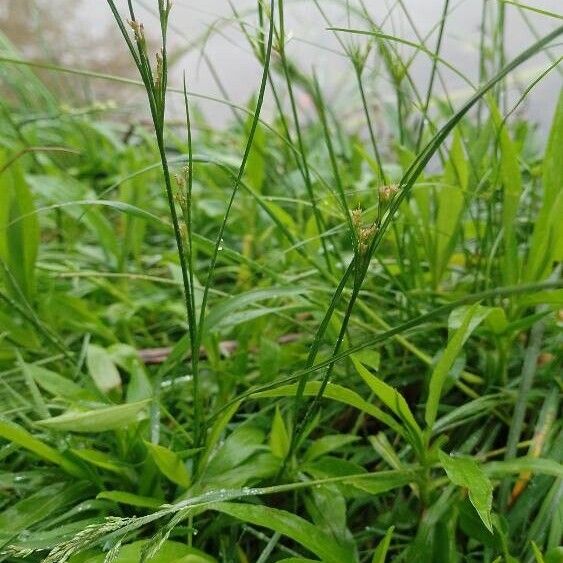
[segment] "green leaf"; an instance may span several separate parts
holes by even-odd
[[[66,506],[73,503],[87,492],[87,485],[80,483],[69,484],[63,483],[56,483],[40,489],[26,498],[15,503],[0,513],[0,548],[4,546],[20,533],[40,522],[51,517]]]
[[[221,490],[225,488],[234,488],[246,486],[250,481],[259,482],[268,479],[273,478],[279,470],[280,466],[280,459],[275,457],[269,452],[257,452],[240,464],[219,473],[205,474],[203,478],[204,485],[206,490]]]
[[[70,474],[80,478],[86,477],[83,469],[53,448],[33,436],[22,427],[14,423],[2,420],[0,420],[0,437],[18,445],[32,452],[39,457],[49,462],[59,466]]]
[[[269,441],[271,450],[274,456],[280,458],[284,458],[289,451],[290,441],[288,433],[282,416],[278,406],[276,410],[272,424],[272,428]]]
[[[195,548],[190,547],[183,543],[171,541],[165,541],[155,556],[148,560],[147,563],[216,563],[216,560],[212,557]],[[143,551],[149,541],[142,540],[123,546],[113,563],[139,563],[142,557]],[[99,553],[92,551],[88,551],[70,558],[69,563],[105,563],[106,553]]]
[[[352,361],[358,373],[375,394],[407,427],[414,447],[419,448],[422,443],[422,432],[411,411],[404,397],[396,390],[371,373],[355,356],[351,356]]]
[[[509,326],[505,311],[500,307],[492,307],[486,319],[486,325],[491,329],[494,334],[499,335],[506,331]]]
[[[45,418],[50,417],[50,412],[32,374],[28,364],[24,362],[19,352],[16,349],[16,355],[18,362],[18,364],[22,372],[35,406],[35,410],[38,416]]]
[[[215,450],[216,446],[229,422],[240,406],[240,401],[237,401],[224,410],[215,421],[210,429],[206,442],[206,447],[202,453],[200,462],[202,467],[206,467],[211,453]]]
[[[86,360],[88,370],[95,384],[103,393],[107,393],[114,389],[121,389],[121,378],[118,370],[114,363],[110,354],[103,348],[93,344],[88,345]]]
[[[141,419],[146,417],[146,408],[150,401],[146,400],[139,402],[107,407],[103,407],[86,411],[69,411],[56,417],[39,421],[38,423],[48,429],[58,431],[85,433],[94,433],[122,429],[131,424],[137,423]]]
[[[431,428],[436,420],[438,409],[443,387],[447,376],[465,342],[471,333],[484,318],[488,312],[481,309],[478,303],[463,309],[463,317],[458,326],[457,321],[452,325],[457,328],[448,343],[444,351],[433,370],[430,380],[428,398],[426,403],[425,418],[427,425]],[[459,310],[452,318],[457,319],[459,315]]]
[[[312,487],[308,495],[304,495],[303,499],[306,510],[313,522],[320,530],[334,538],[341,543],[346,543],[351,534],[347,526],[347,514],[346,501],[342,489],[335,484],[329,484],[318,487]]]
[[[464,207],[464,193],[467,189],[468,181],[468,171],[467,160],[464,153],[459,129],[455,129],[450,154],[450,158],[446,166],[444,174],[445,185],[439,186],[436,193],[437,215],[435,223],[430,225],[435,231],[434,261],[435,265],[434,271],[435,285],[439,283],[445,272],[457,241]]]
[[[360,439],[358,436],[341,434],[335,435],[328,435],[318,439],[313,442],[304,455],[304,461],[312,461],[317,458],[340,448],[346,445],[354,442]]]
[[[206,477],[215,476],[220,476],[235,467],[241,464],[256,452],[265,449],[264,443],[265,434],[261,428],[247,424],[238,426],[228,437],[221,446],[215,453],[208,465],[206,473]]]
[[[523,277],[528,281],[544,279],[551,272],[553,262],[563,260],[563,220],[563,192],[561,185],[563,174],[563,158],[561,158],[561,149],[563,145],[563,93],[561,93],[558,102],[543,160],[543,199],[541,208],[534,222],[534,228],[528,252],[528,260]]]
[[[255,131],[253,143],[249,153],[246,165],[246,171],[245,175],[246,181],[256,192],[261,193],[266,171],[266,162],[265,158],[266,152],[266,132],[262,126],[258,125]],[[253,117],[251,113],[245,125],[245,129],[249,132]],[[251,106],[255,106],[252,102]]]
[[[274,340],[263,335],[260,339],[260,345],[257,360],[261,376],[266,380],[273,380],[279,374],[282,360],[282,352],[280,344]]]
[[[370,349],[368,348],[355,353],[355,358],[362,364],[366,367],[374,371],[378,372],[380,368],[381,358],[381,354],[375,350]]]
[[[393,417],[387,414],[380,409],[364,400],[361,396],[352,390],[330,382],[326,387],[323,397],[325,399],[331,399],[351,406],[379,420],[384,423],[398,434],[404,437],[405,433],[402,427],[397,423]],[[291,396],[295,396],[297,389],[297,384],[291,384],[278,387],[274,389],[253,394],[254,398],[265,398]],[[314,381],[306,383],[303,396],[316,396],[322,382]]]
[[[517,283],[519,270],[518,263],[517,244],[515,230],[516,219],[522,188],[522,184],[517,149],[508,132],[506,123],[502,119],[499,111],[492,98],[488,97],[492,118],[497,130],[500,149],[500,178],[503,188],[502,222],[504,243],[503,274],[505,283],[509,285]]]
[[[189,488],[191,480],[190,475],[183,461],[176,453],[165,447],[157,444],[153,444],[149,442],[144,442],[147,448],[151,457],[163,475],[167,477],[171,481],[184,488]]]
[[[267,300],[285,297],[294,297],[307,292],[306,288],[294,287],[273,287],[265,289],[257,289],[236,295],[219,303],[211,309],[206,320],[205,327],[211,331],[226,326],[230,326],[236,324],[232,318],[234,313],[238,314],[240,318],[235,319],[238,323],[261,314],[262,309],[256,310],[256,303]],[[240,315],[241,311],[247,315]],[[249,313],[248,307],[252,306]]]
[[[68,378],[58,374],[41,366],[30,364],[26,364],[26,368],[32,376],[36,384],[55,397],[59,397],[71,400],[86,399],[94,399],[93,395],[85,389]]]
[[[394,446],[389,441],[384,432],[380,432],[376,435],[372,435],[368,438],[370,443],[377,453],[394,469],[402,469],[403,464]]]
[[[266,527],[288,537],[307,548],[326,563],[356,563],[357,559],[351,546],[343,545],[308,521],[294,514],[282,510],[260,505],[254,505],[238,503],[216,503],[209,508],[229,515],[248,523],[258,526]]]
[[[32,194],[25,180],[20,161],[18,160],[9,164],[7,168],[0,173],[0,260],[4,263],[9,273],[5,277],[5,284],[15,298],[19,299],[22,295],[28,301],[32,301],[35,291],[35,265],[39,243],[39,225],[34,210]],[[7,156],[0,148],[0,171],[7,162]]]
[[[156,509],[160,507],[163,503],[163,502],[151,497],[142,496],[124,491],[112,490],[108,491],[101,491],[95,498],[110,500],[117,503],[143,508]]]
[[[96,194],[88,188],[86,184],[75,179],[68,174],[58,175],[52,172],[48,175],[35,175],[29,176],[29,181],[36,194],[40,195],[49,205],[36,211],[50,211],[54,210],[71,218],[73,222],[82,222],[97,239],[108,257],[117,256],[119,251],[119,247],[115,233],[109,220],[102,214],[102,210],[95,203]],[[88,205],[87,210],[83,209],[82,205]]]
[[[540,550],[534,541],[532,541],[531,544],[532,550],[534,554],[535,560],[536,558],[536,563],[545,563],[545,561],[542,554]]]
[[[110,472],[126,476],[130,474],[129,468],[126,465],[110,455],[100,451],[86,448],[75,448],[71,450],[73,454],[90,464]]]
[[[299,229],[296,223],[291,214],[290,214],[284,209],[280,206],[269,200],[265,204],[268,213],[275,222],[283,228],[291,235],[295,235],[299,233]]]
[[[127,402],[134,402],[150,398],[152,395],[152,388],[144,366],[140,359],[136,349],[128,345],[119,343],[109,347],[107,351],[112,361],[129,374],[129,381],[127,387]]]
[[[491,515],[493,486],[480,466],[474,459],[467,457],[453,457],[444,453],[439,450],[439,459],[451,482],[468,490],[470,500],[486,528],[493,534],[493,528]]]
[[[415,471],[411,470],[391,470],[387,471],[378,471],[374,473],[366,473],[365,477],[349,479],[344,482],[350,484],[357,488],[373,495],[377,495],[409,484],[417,480],[417,475]]]
[[[511,460],[492,462],[483,465],[483,470],[489,475],[494,477],[527,472],[538,474],[549,475],[563,480],[563,465],[555,460],[529,457],[522,457]]]
[[[546,304],[558,306],[563,305],[563,290],[548,290],[544,291],[539,291],[529,295],[523,296],[519,301],[520,304],[526,307],[541,304]]]
[[[385,535],[376,548],[372,559],[372,563],[385,563],[386,558],[394,530],[394,526],[390,526],[387,530]]]
[[[551,549],[546,553],[544,558],[546,563],[561,563],[563,560],[563,546],[559,546]]]

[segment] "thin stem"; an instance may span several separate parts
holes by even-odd
[[[438,59],[441,47],[443,35],[449,4],[449,0],[444,0],[444,2],[436,46],[435,51],[436,56],[432,58],[432,67],[425,101],[422,114],[424,114],[420,121],[415,147],[415,152],[419,151],[424,130],[424,123],[425,125],[424,116],[427,115],[433,90],[437,67]]]
[[[517,398],[513,413],[512,419],[510,423],[504,459],[507,460],[513,459],[516,455],[522,432],[530,393],[537,368],[537,361],[541,351],[542,341],[545,329],[545,321],[542,319],[533,326],[530,335],[529,345],[526,350],[520,381]],[[505,479],[501,485],[500,492],[500,505],[505,508],[508,502],[510,483],[510,479]],[[538,312],[543,309],[538,308]]]
[[[263,104],[272,50],[274,25],[274,0],[271,0],[270,7],[269,32],[259,93],[255,110],[243,157],[219,231],[213,252],[206,282],[204,286],[201,306],[198,324],[197,341],[196,350],[198,350],[202,343],[205,327],[205,315],[210,288],[213,280],[214,271],[216,266],[219,251],[222,247],[224,234],[229,215],[242,180],[243,176],[250,153],[258,123],[260,112]],[[199,441],[194,440],[195,447],[199,447]]]

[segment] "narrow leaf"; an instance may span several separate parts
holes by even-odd
[[[213,509],[254,525],[266,527],[290,538],[304,546],[327,563],[353,563],[357,561],[352,547],[341,545],[334,538],[323,532],[316,526],[300,517],[286,511],[265,506],[235,503],[218,503],[209,507]]]
[[[386,558],[394,530],[394,526],[390,526],[387,530],[385,535],[378,545],[375,551],[372,559],[372,563],[385,563]]]
[[[119,503],[137,507],[153,509],[159,508],[163,502],[151,497],[142,496],[124,491],[111,490],[109,491],[103,491],[98,494],[96,498],[110,500]]]
[[[414,440],[413,446],[419,446],[421,443],[422,432],[411,411],[404,397],[395,389],[374,375],[354,356],[352,356],[352,361],[358,373],[375,394],[408,428]]]
[[[86,411],[69,411],[59,416],[37,422],[50,430],[84,433],[99,432],[122,429],[131,424],[133,424],[146,417],[146,411],[149,401],[145,401],[95,409]]]
[[[35,291],[35,264],[39,243],[39,226],[37,217],[34,213],[33,197],[24,177],[20,161],[10,163],[9,167],[0,173],[0,261],[4,262],[9,273],[6,277],[5,283],[15,298],[20,298],[22,294],[28,301],[32,299]],[[0,170],[7,159],[5,153],[0,149]]]
[[[454,333],[434,369],[430,378],[429,391],[425,413],[425,420],[428,426],[432,427],[436,419],[442,391],[444,385],[448,374],[464,343],[476,326],[476,322],[472,322],[479,309],[479,304],[475,304],[467,308],[460,325]],[[484,317],[485,316],[479,318],[479,323]]]
[[[563,214],[563,192],[562,188],[563,168],[563,158],[561,158],[561,150],[563,146],[563,91],[559,98],[543,162],[543,200],[541,208],[534,222],[534,229],[528,253],[528,264],[523,275],[527,281],[544,279],[550,273],[553,261],[560,261],[563,257],[563,222],[561,218]]]
[[[70,474],[80,478],[84,478],[86,473],[76,464],[68,459],[56,450],[33,436],[22,427],[14,423],[0,420],[0,437],[18,445],[32,452],[39,457],[49,462],[59,466]]]
[[[274,456],[281,458],[284,458],[287,454],[289,450],[289,436],[282,416],[278,406],[274,416],[270,438],[270,448]]]

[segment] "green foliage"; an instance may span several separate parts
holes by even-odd
[[[439,454],[440,461],[452,483],[465,488],[469,494],[469,498],[487,529],[492,533],[493,529],[491,514],[493,488],[491,483],[477,463],[471,458],[449,456],[441,452]]]
[[[357,559],[351,546],[342,545],[334,539],[309,522],[291,513],[270,507],[247,504],[231,503],[219,503],[212,505],[213,509],[256,525],[267,527],[296,541],[328,563],[354,563]]]
[[[148,405],[148,401],[141,401],[136,403],[132,403],[113,406],[101,406],[98,408],[80,411],[68,411],[58,416],[38,421],[38,423],[47,428],[58,431],[93,433],[104,432],[123,428],[138,421],[144,414]]]
[[[563,162],[559,155],[563,140],[563,94],[560,94],[543,162],[542,178],[543,182],[543,195],[541,208],[537,215],[528,253],[528,262],[524,277],[528,280],[545,278],[551,272],[551,264],[555,261],[561,261],[563,254],[563,246],[561,232],[561,223],[559,219],[563,213],[563,192],[561,185],[563,174]]]
[[[322,2],[312,3],[349,60],[354,94],[325,91],[323,76],[305,73],[283,26],[291,5],[271,0],[233,18],[263,71],[248,105],[225,101],[237,118],[220,130],[210,126],[198,110],[194,93],[168,85],[169,69],[177,57],[167,44],[170,3],[155,3],[158,26],[146,31],[135,18],[134,1],[127,16],[107,0],[141,81],[105,76],[125,88],[143,85],[151,121],[96,105],[64,110],[33,69],[100,79],[94,73],[24,60],[0,40],[0,555],[1,561],[234,563],[255,562],[552,562],[560,560],[563,430],[560,416],[561,241],[563,96],[558,101],[545,150],[541,134],[512,112],[504,92],[507,76],[539,52],[551,57],[563,29],[555,28],[508,62],[498,60],[500,28],[489,44],[490,13],[484,21],[479,86],[441,56],[449,14],[446,1],[436,47],[419,34],[413,17],[408,20],[418,41],[397,38],[367,5],[344,2],[349,27],[335,29]],[[466,102],[435,89],[444,67],[468,84]],[[433,67],[425,92],[412,76],[414,57],[429,57]],[[166,107],[170,96],[184,100],[185,128]],[[394,98],[378,96],[383,78],[392,84]],[[504,1],[502,10],[533,8]]]
[[[159,469],[168,479],[184,488],[188,488],[190,484],[190,476],[180,457],[169,449],[157,444],[152,444],[147,442],[146,445],[149,453],[155,463]]]
[[[2,263],[4,284],[15,298],[29,301],[33,300],[35,289],[35,265],[39,244],[39,224],[35,211],[32,194],[25,180],[23,171],[20,162],[12,162],[5,151],[0,151],[0,259]]]

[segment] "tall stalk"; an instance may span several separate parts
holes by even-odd
[[[419,152],[424,130],[424,118],[428,111],[433,90],[436,74],[439,55],[442,43],[443,36],[450,0],[444,0],[442,13],[435,50],[435,56],[432,61],[432,67],[424,105],[423,110],[423,117],[420,121],[415,147],[415,152]]]
[[[195,320],[195,313],[193,289],[193,273],[188,262],[180,220],[176,207],[176,202],[165,145],[165,118],[168,75],[167,48],[167,28],[171,5],[170,1],[159,0],[158,11],[161,33],[161,50],[156,56],[156,66],[154,74],[149,59],[143,24],[136,19],[132,0],[128,0],[129,13],[130,17],[129,24],[133,31],[134,41],[130,37],[123,19],[117,9],[114,0],[107,0],[119,28],[132,56],[145,88],[159,153],[165,188],[182,277],[182,282],[189,336],[192,343],[197,342],[197,326]],[[193,374],[194,426],[194,443],[198,443],[202,418],[199,397],[199,378],[196,370]],[[192,358],[197,355],[192,348]]]
[[[341,347],[351,312],[358,297],[362,285],[369,268],[370,260],[382,241],[387,230],[391,225],[402,202],[408,195],[414,184],[432,157],[462,118],[485,94],[497,86],[503,78],[563,33],[562,25],[524,51],[503,68],[490,80],[478,89],[472,97],[452,116],[429,142],[405,173],[399,184],[398,193],[390,202],[386,213],[361,260],[357,253],[353,259],[334,294],[330,305],[316,334],[307,359],[306,368],[313,366],[329,323],[341,299],[343,291],[351,275],[355,273],[353,290],[347,306],[345,315],[338,338],[333,348],[332,357],[322,378],[321,386],[315,398],[308,406],[303,416],[299,417],[301,422],[294,427],[291,438],[291,448],[287,457],[293,453],[315,409],[319,405]],[[299,378],[299,383],[295,397],[296,405],[302,401],[307,379],[307,374]]]
[[[206,281],[204,285],[203,294],[198,324],[196,347],[198,351],[202,343],[205,327],[205,316],[209,293],[212,283],[219,253],[223,244],[223,237],[232,207],[241,184],[252,146],[259,120],[265,94],[273,44],[275,2],[271,0],[269,10],[269,30],[263,53],[263,69],[256,106],[242,159],[231,193],[223,219],[220,226],[209,267]],[[198,446],[201,442],[198,435],[194,443]],[[198,370],[198,358],[194,364]]]

